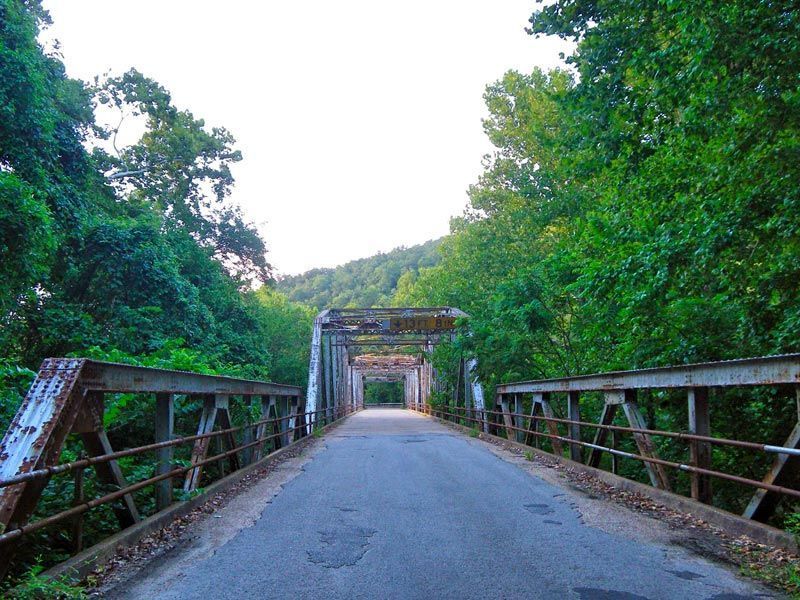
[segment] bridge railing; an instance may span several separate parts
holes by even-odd
[[[644,466],[651,485],[669,491],[673,484],[668,469],[690,474],[690,493],[694,499],[711,504],[713,499],[711,480],[717,478],[756,489],[744,512],[744,516],[764,522],[772,515],[782,498],[800,499],[800,354],[793,354],[740,360],[502,384],[496,387],[496,408],[479,414],[459,406],[425,407],[425,412],[444,419],[481,428],[486,427],[510,440],[539,447],[539,440],[548,440],[552,453],[598,468],[604,455],[611,456],[611,472],[618,473],[618,458],[637,460]],[[711,429],[712,390],[776,386],[790,391],[785,397],[798,408],[787,428],[793,428],[783,446],[751,441],[715,437]],[[680,390],[686,395],[688,419],[685,430],[668,431],[649,428],[637,400],[637,394],[644,390]],[[714,469],[712,451],[713,446],[730,447],[763,453],[773,457],[772,465],[762,480],[758,480]],[[685,443],[688,447],[689,460],[683,462],[659,458],[655,437]],[[601,395],[602,403],[599,421],[593,422],[581,419],[581,399],[588,394]],[[617,434],[632,434],[636,452],[621,450],[617,446]],[[620,408],[627,421],[627,426],[612,424]],[[559,418],[555,412],[560,399],[566,406],[566,418]],[[583,435],[587,429],[593,431],[588,440]],[[737,410],[729,406],[720,406],[724,410]]]
[[[180,490],[189,496],[203,484],[223,476],[230,473],[255,462],[309,434],[310,423],[320,427],[344,416],[353,409],[344,406],[334,411],[305,412],[301,388],[267,382],[132,366],[81,359],[46,359],[0,444],[0,574],[5,573],[22,537],[55,524],[68,527],[73,553],[83,546],[83,514],[110,503],[122,529],[142,519],[135,497],[141,501],[141,491],[152,487],[151,510],[160,511],[172,504],[176,481],[181,480]],[[113,450],[104,422],[106,399],[110,394],[153,395],[152,443]],[[72,498],[55,513],[29,521],[52,477],[72,474],[74,481],[71,486]],[[120,460],[152,453],[156,459],[143,466],[149,476],[129,484]],[[189,418],[196,417],[196,434],[179,436],[175,432],[175,404],[179,404]],[[83,448],[81,459],[57,463],[70,434],[78,434]],[[106,493],[93,498],[85,497],[84,470],[91,466]],[[241,424],[234,425],[232,415],[235,402],[238,406]],[[173,452],[184,446],[186,459],[177,461]],[[143,465],[131,465],[128,459],[129,472],[141,475]],[[112,438],[119,446],[127,440],[117,432]],[[215,455],[208,457],[212,440],[218,443]],[[212,475],[203,470],[213,464]]]

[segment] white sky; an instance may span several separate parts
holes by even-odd
[[[558,39],[534,39],[523,31],[537,4],[532,0],[408,0],[403,3],[373,0],[295,0],[248,2],[241,0],[139,0],[133,3],[116,0],[44,0],[55,22],[49,34],[58,38],[69,75],[87,80],[110,69],[116,75],[133,66],[169,89],[177,106],[190,110],[209,125],[225,126],[236,138],[245,158],[233,168],[237,181],[233,197],[268,240],[269,260],[280,273],[293,274],[315,267],[331,266],[403,245],[411,245],[447,234],[449,217],[463,212],[467,188],[481,173],[481,157],[491,148],[482,131],[484,87],[512,68],[523,71],[561,64],[557,54],[570,48]]]

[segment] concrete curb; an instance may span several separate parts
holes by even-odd
[[[312,435],[307,435],[299,440],[207,486],[204,492],[186,501],[178,502],[126,529],[117,533],[44,572],[41,577],[50,579],[61,578],[69,582],[77,582],[82,580],[117,553],[118,549],[132,546],[148,535],[168,525],[174,520],[186,515],[209,500],[215,494],[226,491],[236,485],[246,476],[274,462],[289,450],[303,447],[316,437]],[[324,432],[340,424],[354,413],[319,429]]]
[[[480,432],[480,438],[495,440],[524,451],[529,451],[536,455],[556,461],[560,464],[576,472],[590,475],[609,485],[629,492],[641,494],[658,502],[669,508],[690,514],[722,529],[731,536],[746,536],[758,543],[796,553],[800,552],[800,547],[792,534],[776,528],[729,512],[674,493],[662,490],[592,467],[502,437]],[[464,433],[470,433],[473,429],[430,415],[425,415]]]

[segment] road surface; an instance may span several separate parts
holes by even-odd
[[[609,503],[597,518],[582,513],[575,492],[555,486],[498,457],[487,445],[417,414],[395,409],[372,409],[356,414],[324,437],[323,446],[264,508],[262,515],[203,558],[169,569],[169,556],[108,595],[117,598],[233,599],[262,598],[541,598],[593,600],[686,599],[728,600],[776,596],[725,568],[647,532],[658,523]]]

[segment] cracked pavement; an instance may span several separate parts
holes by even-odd
[[[650,600],[680,598],[716,600],[780,596],[758,584],[739,577],[731,568],[709,561],[672,542],[676,534],[657,521],[557,484],[549,475],[538,474],[533,466],[421,415],[396,409],[372,409],[355,414],[329,433],[279,481],[254,487],[239,499],[240,509],[261,516],[244,519],[235,513],[210,521],[206,528],[228,528],[228,534],[198,551],[183,547],[145,566],[137,575],[106,593],[110,598],[273,598],[574,598],[582,600]]]

